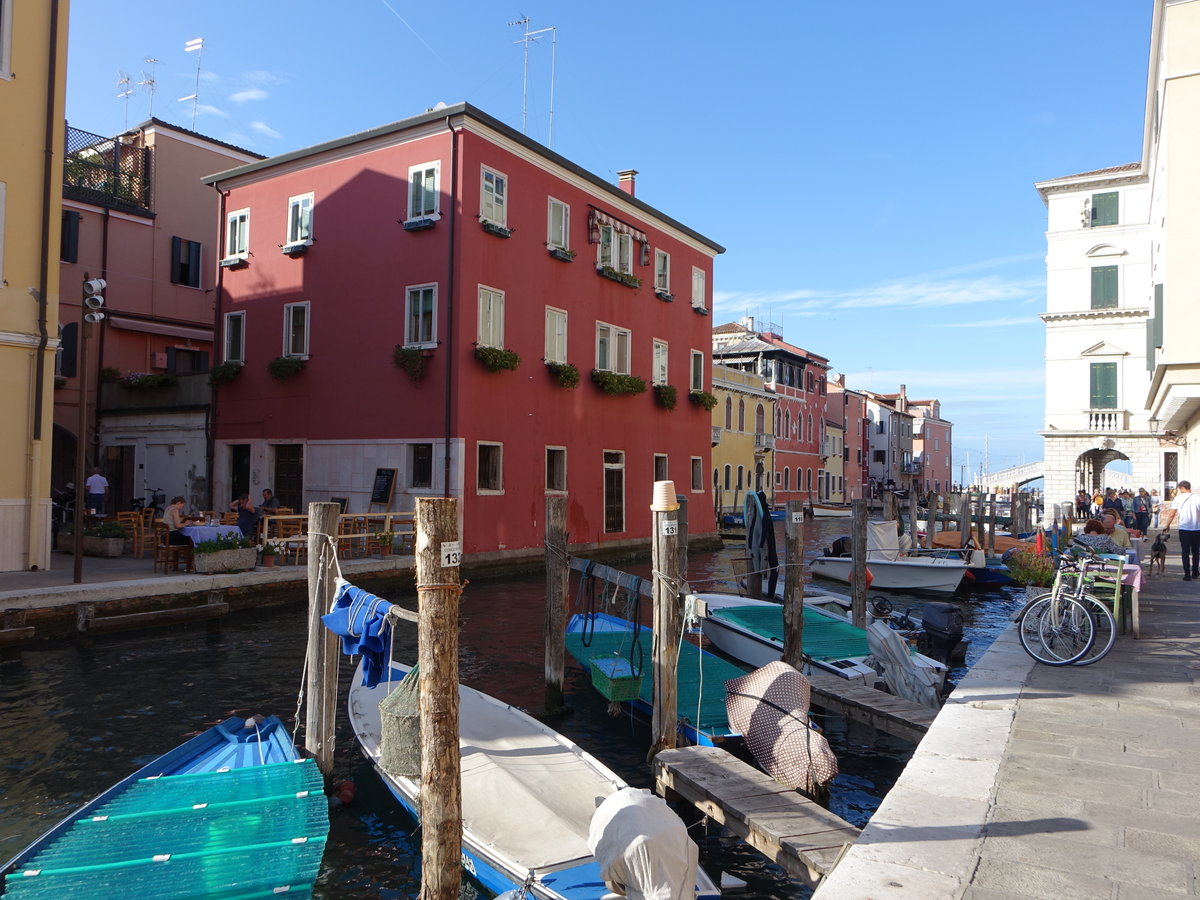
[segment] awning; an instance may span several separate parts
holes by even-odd
[[[115,315],[108,315],[108,321],[111,326],[119,329],[174,337],[197,341],[210,342],[214,340],[213,329],[161,322],[148,321]]]
[[[612,227],[618,233],[630,234],[635,239],[645,244],[649,242],[646,233],[606,213],[593,209],[590,214],[592,223],[598,225],[606,225]]]

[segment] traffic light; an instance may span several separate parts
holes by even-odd
[[[84,280],[83,285],[83,302],[85,309],[83,320],[89,323],[98,323],[104,319],[105,315],[102,309],[105,301],[102,292],[106,286],[106,280],[99,278]]]

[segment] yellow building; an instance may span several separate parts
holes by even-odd
[[[717,400],[713,410],[713,442],[712,456],[714,487],[714,502],[718,516],[727,513],[741,512],[746,491],[765,491],[770,502],[774,503],[773,461],[775,406],[774,394],[767,390],[762,375],[714,363],[712,370],[712,391]]]
[[[58,319],[59,266],[68,10],[67,0],[0,0],[0,119],[5,137],[0,143],[0,419],[5,423],[0,433],[0,572],[47,567],[49,561],[52,416]]]
[[[1178,480],[1200,480],[1200,338],[1200,222],[1188,212],[1200,194],[1200,0],[1156,0],[1152,27],[1142,169],[1149,175],[1151,188],[1152,274],[1151,318],[1148,323],[1147,356],[1153,374],[1146,404],[1151,432],[1158,435],[1163,455],[1163,488],[1170,491]]]
[[[827,412],[824,420],[824,431],[821,454],[823,462],[818,481],[820,501],[839,504],[845,501],[844,455],[845,431],[841,421],[834,421]]]

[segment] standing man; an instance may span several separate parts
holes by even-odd
[[[1183,580],[1188,581],[1200,578],[1200,500],[1191,490],[1190,481],[1178,481],[1177,490],[1169,508],[1165,510],[1163,520],[1164,533],[1168,533],[1172,523],[1178,518],[1179,540],[1184,571]]]
[[[102,475],[100,467],[94,467],[92,475],[85,481],[86,497],[86,508],[93,511],[95,515],[102,517],[105,513],[105,501],[109,486],[107,479]]]

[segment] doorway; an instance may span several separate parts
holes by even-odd
[[[293,509],[297,513],[307,512],[303,507],[303,445],[274,445],[274,493],[281,506]]]

